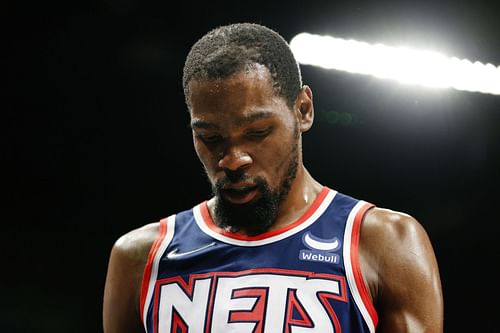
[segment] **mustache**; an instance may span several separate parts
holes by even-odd
[[[240,169],[234,170],[224,169],[225,178],[224,179],[225,185],[230,183],[231,182],[235,183],[237,182],[244,181],[248,181],[250,177],[248,174],[246,174],[244,169]]]

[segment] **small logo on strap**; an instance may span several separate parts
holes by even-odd
[[[299,252],[299,259],[301,260],[317,262],[323,262],[335,264],[339,264],[340,257],[338,254],[330,252],[338,250],[341,246],[340,240],[336,237],[329,239],[324,239],[317,237],[313,235],[309,232],[304,234],[302,241],[303,240],[304,245],[310,250],[304,249]]]

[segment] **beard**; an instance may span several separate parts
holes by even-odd
[[[252,236],[268,231],[275,221],[281,204],[287,195],[296,176],[298,165],[298,144],[294,143],[290,154],[291,158],[288,164],[286,174],[276,190],[272,190],[267,182],[261,177],[251,177],[242,173],[236,176],[227,174],[223,179],[212,185],[212,191],[216,199],[214,208],[215,220],[218,226],[236,232],[243,230],[247,235]],[[261,194],[260,198],[252,202],[245,204],[234,204],[227,201],[221,194],[225,185],[239,181],[250,181],[256,184],[256,188]]]

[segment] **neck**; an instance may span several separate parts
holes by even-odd
[[[305,213],[322,189],[324,187],[313,178],[303,165],[297,172],[297,175],[292,185],[288,194],[280,206],[279,212],[275,222],[271,228],[271,230],[279,229],[286,226],[291,223],[292,223]]]

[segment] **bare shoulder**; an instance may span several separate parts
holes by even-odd
[[[381,244],[376,244],[377,249],[380,245],[389,247],[396,246],[408,246],[412,243],[418,243],[427,237],[427,233],[419,222],[413,217],[405,213],[383,208],[375,207],[367,212],[362,225],[362,232],[367,240],[373,240],[373,238],[384,242]]]
[[[139,310],[140,302],[139,302],[142,278],[143,274],[151,247],[158,235],[159,231],[159,223],[151,223],[131,231],[120,237],[114,244],[110,255],[106,279],[103,304],[103,325],[105,333],[131,333],[144,331],[141,323]]]
[[[126,258],[132,261],[146,261],[150,249],[153,243],[158,236],[159,232],[159,222],[153,222],[145,225],[139,228],[132,230],[118,238],[113,247],[113,252],[117,252]]]
[[[364,219],[361,229],[359,248],[360,261],[361,269],[373,301],[376,306],[380,316],[380,332],[420,332],[424,331],[435,332],[442,332],[442,311],[443,311],[441,286],[437,262],[429,236],[419,221],[407,214],[383,208],[373,208],[368,211]]]
[[[383,271],[388,272],[392,270],[396,271],[403,268],[408,271],[412,269],[417,270],[423,269],[430,264],[435,265],[435,261],[434,254],[430,240],[427,233],[421,224],[413,217],[405,213],[382,208],[373,208],[367,212],[361,228],[360,243],[360,250],[365,257],[369,257],[371,262],[375,262],[377,267],[373,267],[379,272]]]

